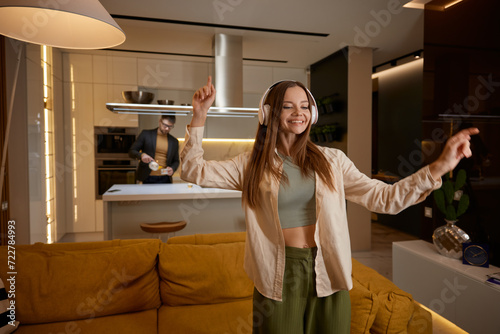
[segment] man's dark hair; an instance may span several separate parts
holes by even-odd
[[[161,120],[165,120],[164,119],[169,121],[173,124],[175,124],[176,120],[176,116],[174,115],[162,115],[161,118]]]

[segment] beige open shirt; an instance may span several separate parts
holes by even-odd
[[[315,264],[316,280],[316,288],[318,297],[328,296],[340,290],[350,290],[352,286],[351,273],[352,269],[350,243],[346,212],[346,199],[359,204],[374,212],[395,214],[412,205],[421,202],[435,189],[440,188],[441,182],[434,180],[430,173],[428,166],[392,185],[368,177],[359,171],[341,150],[319,147],[330,163],[333,171],[335,191],[331,191],[316,174],[316,229],[314,238],[318,248]],[[264,173],[260,186],[261,205],[253,210],[243,203],[246,219],[245,270],[259,292],[266,297],[281,302],[285,262],[285,245],[278,214],[278,200],[279,182],[268,173]],[[182,179],[202,186],[236,190],[242,190],[245,170],[250,154],[246,152],[226,161],[205,161],[203,157],[202,140],[204,127],[187,127],[185,144],[180,156],[182,169],[181,174]],[[281,166],[282,160],[276,154],[276,163]]]

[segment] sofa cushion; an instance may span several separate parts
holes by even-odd
[[[349,291],[351,302],[351,333],[369,334],[378,311],[379,305],[378,297],[361,284],[357,279],[353,278],[353,288]]]
[[[138,240],[134,242],[105,242],[109,247],[100,247],[94,243],[76,243],[49,245],[16,246],[16,318],[23,324],[27,324],[74,320],[90,320],[96,317],[145,310],[159,307],[159,281],[156,268],[157,256],[161,242],[157,240]],[[8,271],[5,257],[1,257],[0,265],[2,278]]]
[[[162,334],[179,333],[214,334],[252,333],[252,298],[242,300],[211,305],[192,305],[171,307],[166,305],[161,306],[158,312],[158,333]]]
[[[410,294],[398,288],[395,284],[372,269],[363,265],[354,259],[353,262],[352,276],[361,284],[377,296],[379,300],[379,305],[376,317],[371,329],[371,333],[401,333],[407,331],[407,327],[414,311],[413,298]]]
[[[47,334],[51,333],[55,334],[84,333],[109,333],[132,334],[157,334],[157,309],[150,309],[150,310],[103,317],[92,319],[47,323],[43,324],[21,325],[14,334]]]
[[[251,297],[253,292],[253,283],[243,270],[244,248],[244,242],[233,242],[209,245],[175,244],[163,244],[159,256],[160,294],[163,303],[172,306],[221,303]]]

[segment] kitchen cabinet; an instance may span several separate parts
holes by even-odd
[[[133,57],[121,57],[113,56],[111,58],[111,66],[108,67],[108,71],[111,70],[111,84],[133,85],[137,85],[138,80],[137,73],[137,58]]]
[[[123,99],[121,95],[121,91],[137,90],[137,86],[131,85],[123,85],[107,84],[93,83],[93,93],[94,101],[93,105],[94,121],[94,126],[103,127],[138,127],[139,123],[138,115],[130,114],[119,114],[111,113],[106,107],[106,103],[111,102],[123,103]]]
[[[124,90],[137,90],[137,59],[130,57],[115,57],[73,53],[63,53],[63,74],[64,82],[73,84],[74,85],[84,83],[93,85],[91,94],[85,98],[89,99],[86,102],[78,101],[76,97],[69,98],[67,106],[69,108],[76,103],[85,103],[85,113],[93,112],[93,126],[100,126],[133,127],[138,127],[138,119],[137,115],[114,115],[107,110],[105,106],[105,102],[124,102],[121,93]],[[68,86],[67,94],[71,94],[72,90],[76,91],[76,87]],[[88,101],[92,101],[89,105]]]
[[[141,87],[147,87],[153,89],[165,88],[179,90],[191,90],[195,91],[205,83],[210,72],[211,63],[201,62],[191,62],[170,60],[158,59],[138,58],[137,63],[137,85]]]
[[[67,231],[71,233],[103,231],[102,216],[102,201],[100,206],[95,199],[95,159],[94,126],[115,127],[138,127],[138,115],[119,115],[109,112],[106,108],[105,104],[110,101],[123,102],[121,94],[122,90],[137,90],[137,58],[71,53],[63,53],[64,105],[66,115],[65,132],[66,147],[65,152],[66,180],[71,186],[69,190],[72,196],[66,209],[68,218]]]
[[[268,88],[268,87],[274,83],[273,72],[272,68],[268,67],[256,66],[243,66],[243,88],[244,92],[249,93],[257,93],[261,98],[263,94]]]
[[[93,94],[94,102],[93,106],[94,120],[94,126],[107,127],[138,127],[138,115],[118,115],[110,113],[104,105],[108,102],[124,102],[122,95],[122,91],[129,91],[138,90],[137,81],[137,58],[125,57],[97,56],[95,54],[92,59],[93,79]]]
[[[108,73],[108,67],[112,67],[112,58],[104,55],[93,55],[92,57],[93,67],[92,65],[93,77],[93,83],[107,84],[108,82],[112,82],[111,73]]]
[[[66,93],[64,104],[67,111],[66,126],[67,131],[66,136],[65,163],[66,161],[65,175],[66,179],[72,184],[72,190],[71,205],[67,208],[71,211],[72,223],[67,225],[67,232],[91,232],[95,231],[95,191],[94,186],[95,182],[94,155],[94,134],[93,113],[88,111],[93,108],[93,92],[91,83],[72,83],[65,82],[64,87]]]
[[[93,83],[92,55],[87,54],[67,53],[63,53],[63,69],[64,73],[63,78],[64,82],[83,83]]]

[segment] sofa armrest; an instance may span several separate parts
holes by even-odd
[[[420,303],[414,301],[414,312],[410,321],[408,325],[408,334],[432,334],[433,330],[432,323],[432,317],[431,313],[422,307]]]

